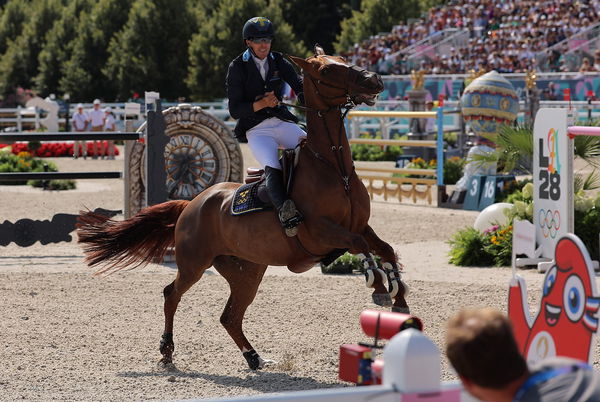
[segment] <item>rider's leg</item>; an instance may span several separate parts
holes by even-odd
[[[253,154],[257,160],[265,170],[266,187],[270,197],[274,205],[277,209],[279,218],[286,233],[289,237],[297,235],[297,226],[303,218],[297,210],[292,200],[288,199],[286,192],[283,185],[283,177],[280,166],[278,156],[278,152],[279,144],[277,138],[280,134],[275,128],[279,125],[280,119],[268,119],[247,132],[248,144]]]
[[[282,121],[276,126],[277,136],[277,141],[279,145],[285,149],[295,148],[303,138],[306,138],[307,134],[296,124],[289,122]]]
[[[278,212],[278,216],[282,225],[285,229],[286,235],[292,237],[296,235],[298,231],[298,224],[302,221],[302,216],[297,210],[293,201],[288,198],[284,188],[283,175],[281,170],[269,166],[265,166],[265,181],[266,187],[272,202]]]

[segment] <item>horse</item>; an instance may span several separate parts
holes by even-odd
[[[212,266],[227,280],[231,293],[219,320],[238,347],[252,370],[260,369],[269,362],[257,353],[243,333],[242,323],[246,309],[253,301],[268,265],[285,266],[294,273],[305,272],[327,257],[338,256],[345,251],[362,255],[367,286],[374,289],[372,295],[374,303],[401,312],[409,313],[405,297],[408,288],[401,280],[401,265],[392,247],[378,237],[368,223],[370,212],[370,200],[367,190],[355,171],[343,120],[349,108],[361,103],[373,105],[377,96],[383,89],[383,82],[378,75],[347,63],[342,57],[326,55],[321,48],[315,46],[315,54],[307,59],[289,56],[292,61],[303,70],[303,84],[308,131],[306,140],[299,152],[290,194],[304,218],[295,237],[286,237],[276,214],[271,210],[234,216],[230,211],[234,193],[242,184],[226,182],[213,185],[191,200],[173,200],[147,207],[129,219],[118,221],[87,211],[80,212],[77,229],[78,241],[82,246],[89,266],[101,266],[97,273],[111,273],[126,267],[137,267],[162,258],[168,247],[174,246],[177,269],[175,280],[163,289],[165,325],[160,344],[163,365],[172,364],[175,345],[173,339],[174,316],[182,295],[201,278],[206,269]],[[373,253],[381,258],[381,265],[377,265]]]

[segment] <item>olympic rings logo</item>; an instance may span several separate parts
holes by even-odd
[[[545,238],[551,237],[553,239],[555,238],[561,225],[561,221],[560,212],[557,210],[550,210],[540,209],[538,215],[538,224],[542,230],[543,234]]]

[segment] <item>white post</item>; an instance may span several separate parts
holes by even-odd
[[[393,386],[405,393],[437,392],[441,389],[440,377],[441,373],[440,366],[440,353],[436,345],[420,331],[413,328],[409,328],[395,335],[385,347],[383,353],[384,365],[382,385],[387,386]]]
[[[17,106],[17,130],[20,132],[22,132],[22,122],[21,105]]]
[[[131,189],[130,182],[130,164],[129,164],[133,147],[134,145],[134,141],[124,141],[124,165],[123,169],[124,185],[124,215],[125,219],[131,218],[130,199],[130,193]],[[133,121],[125,121],[125,132],[133,132]]]
[[[38,130],[40,126],[40,110],[36,105],[35,110],[35,129]]]

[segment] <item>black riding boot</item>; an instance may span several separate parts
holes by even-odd
[[[296,235],[298,231],[298,225],[304,219],[298,210],[297,210],[293,201],[287,198],[283,183],[283,174],[281,170],[266,166],[264,170],[265,174],[265,182],[268,193],[271,200],[278,212],[278,216],[287,236],[292,237]]]

